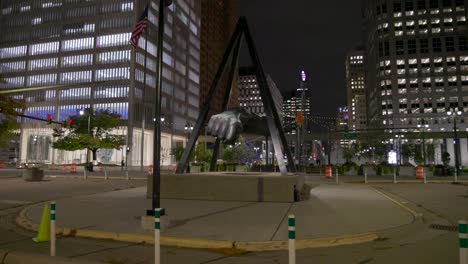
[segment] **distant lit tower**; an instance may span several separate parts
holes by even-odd
[[[296,159],[300,165],[304,165],[304,139],[307,126],[306,109],[308,109],[310,105],[306,101],[308,98],[307,94],[308,90],[306,85],[307,77],[305,71],[301,71],[301,76],[300,87],[297,89],[296,96],[299,100],[296,110],[297,137]]]

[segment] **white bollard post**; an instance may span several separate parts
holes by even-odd
[[[56,223],[55,225],[56,217],[56,204],[53,200],[50,204],[50,256],[54,257],[55,255],[56,257]]]
[[[295,234],[295,216],[293,215],[288,215],[288,232],[289,248],[288,246],[289,252],[289,264],[294,264],[296,263],[295,244],[296,235]]]
[[[423,180],[424,184],[427,184],[427,180],[425,171],[424,170],[423,168]]]
[[[365,182],[366,185],[368,183],[367,176],[367,172],[364,172]]]
[[[160,264],[160,225],[161,227],[160,218],[160,213],[161,209],[159,208],[155,208],[154,211],[154,225],[155,223],[154,230],[154,241],[155,249],[154,247],[155,253],[155,264]]]
[[[109,179],[106,168],[107,167],[103,166],[105,176],[105,180],[108,180]]]
[[[393,183],[396,184],[397,182],[396,173],[396,169],[393,173]]]
[[[467,221],[463,220],[459,220],[461,221],[458,221],[459,227],[459,256],[460,264],[464,264],[468,263],[468,232]]]
[[[86,167],[84,167],[84,180],[87,180],[87,176]]]

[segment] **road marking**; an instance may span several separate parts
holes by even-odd
[[[407,211],[411,214],[412,214],[414,218],[420,217],[423,215],[421,214],[416,212],[408,207],[402,203],[394,199],[388,195],[378,190],[374,187],[370,186],[375,191],[391,201],[402,208]]]
[[[27,201],[13,200],[0,200],[0,204],[13,204],[17,205],[22,204],[27,204],[32,203],[31,201]]]

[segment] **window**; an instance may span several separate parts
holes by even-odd
[[[29,63],[29,69],[32,70],[37,70],[50,69],[57,68],[58,64],[58,58],[45,58],[47,59],[43,59],[31,60]]]
[[[457,25],[460,26],[464,26],[466,23],[466,17],[464,16],[457,16]]]
[[[468,50],[468,46],[467,37],[465,36],[459,36],[459,50],[462,51],[466,51]]]
[[[60,79],[61,83],[74,83],[87,82],[91,82],[92,75],[92,71],[78,71],[76,72],[65,72],[61,74],[61,78]]]
[[[16,46],[18,47],[14,47],[0,48],[0,58],[5,59],[3,58],[8,58],[24,56],[26,55],[27,46]]]
[[[128,45],[131,34],[132,33],[119,33],[121,34],[106,35],[97,37],[97,47],[106,47],[115,46]]]
[[[418,10],[422,10],[426,9],[426,1],[424,0],[418,0],[417,2],[417,6]]]
[[[416,40],[408,40],[408,54],[415,54],[417,50],[416,49]]]
[[[404,55],[405,51],[404,45],[404,41],[402,40],[398,40],[395,42],[396,48],[396,54],[399,55]]]
[[[428,39],[420,39],[420,53],[429,53],[429,43]]]
[[[26,65],[25,61],[13,61],[15,62],[10,62],[0,63],[0,73],[6,73],[13,72],[24,71],[25,69],[25,65]]]
[[[438,8],[439,6],[439,2],[438,4],[439,0],[430,0],[430,8]]]
[[[92,37],[88,38],[74,39],[62,41],[62,50],[65,51],[81,50],[85,49],[89,49],[93,48],[94,44],[94,38]]]
[[[39,85],[56,84],[57,74],[43,74],[41,75],[33,75],[28,77],[27,80],[27,86]]]
[[[447,52],[453,51],[455,50],[454,41],[454,37],[445,37],[445,47]]]
[[[29,55],[36,55],[43,54],[54,53],[58,52],[59,46],[59,42],[57,41],[58,42],[53,42],[45,43],[30,45],[29,51]]]
[[[111,80],[116,80],[129,79],[130,75],[129,71],[129,67],[124,67],[122,68],[116,68],[104,69],[96,70],[96,81]]]
[[[117,63],[126,62],[130,61],[130,57],[131,53],[130,50],[122,50],[120,51],[116,51],[100,53],[98,56],[98,59],[99,63],[104,64]]]
[[[433,38],[432,41],[432,45],[433,51],[434,53],[438,52],[442,52],[442,48],[441,39],[439,38]]]
[[[62,65],[65,67],[70,67],[88,65],[92,65],[93,61],[93,57],[92,54],[86,54],[82,55],[79,55],[63,57],[62,60]]]

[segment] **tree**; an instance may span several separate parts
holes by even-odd
[[[16,100],[4,94],[0,94],[0,148],[7,147],[9,141],[15,138],[15,135],[11,132],[19,128],[19,124],[16,120],[20,110],[24,108],[24,103]],[[2,76],[0,76],[0,83],[4,82],[3,81]]]
[[[111,134],[112,129],[116,128],[120,119],[120,115],[116,113],[112,113],[107,110],[101,110],[95,111],[91,108],[85,109],[85,110],[83,115],[76,115],[69,117],[73,121],[71,128],[55,128],[53,135],[57,139],[53,144],[53,148],[62,150],[73,151],[85,149],[92,152],[93,161],[95,161],[97,150],[102,149],[115,149],[119,150],[125,143],[125,137],[122,135],[117,135]]]

